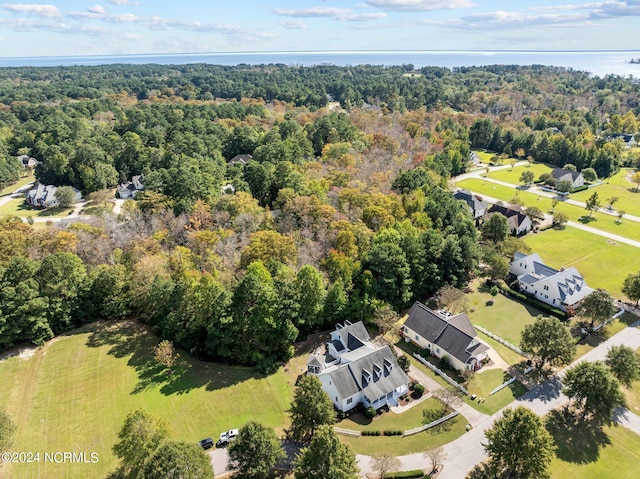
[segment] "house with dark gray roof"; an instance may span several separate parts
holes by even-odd
[[[18,162],[19,160],[24,169],[34,169],[37,165],[39,163],[35,158],[31,157],[28,155],[22,155],[18,156]]]
[[[624,144],[626,148],[630,148],[634,147],[638,144],[635,139],[635,135],[631,134],[619,133],[614,133],[609,136],[607,140],[612,141],[619,139],[621,139]]]
[[[416,302],[412,307],[404,324],[402,332],[407,342],[411,342],[422,348],[429,349],[432,355],[438,358],[447,357],[450,365],[455,369],[459,371],[469,370],[474,371],[480,368],[484,359],[488,358],[489,347],[478,339],[476,330],[464,312],[456,315],[447,315],[432,310],[420,302]]]
[[[501,214],[507,218],[507,223],[509,231],[513,235],[518,236],[525,234],[533,228],[533,225],[531,220],[525,213],[523,208],[518,205],[504,205],[494,204],[489,209],[485,218],[485,219],[489,219],[492,215],[497,213]]]
[[[575,188],[583,186],[585,181],[582,173],[560,168],[556,168],[552,170],[551,175],[557,182],[564,181],[569,181],[574,189]]]
[[[478,219],[483,217],[487,211],[488,203],[482,200],[482,198],[477,195],[474,195],[470,190],[464,189],[460,189],[454,193],[454,197],[459,200],[465,202],[470,209],[473,215],[474,219]]]
[[[400,366],[389,346],[377,347],[371,342],[369,334],[361,321],[353,324],[347,321],[343,324],[336,325],[336,330],[332,332],[323,354],[310,354],[307,363],[307,372],[318,376],[324,391],[328,394],[336,408],[341,411],[348,411],[361,403],[366,407],[372,406],[377,409],[386,405],[393,406],[398,404],[397,399],[408,392],[409,379]]]
[[[526,255],[517,251],[510,265],[510,274],[518,279],[520,290],[531,295],[541,301],[563,311],[576,310],[582,300],[594,291],[586,282],[575,267],[563,268],[557,270],[546,265],[537,253]]]
[[[236,155],[230,160],[228,162],[230,165],[239,164],[243,166],[247,164],[253,158],[252,155],[248,154],[239,154],[237,155]]]

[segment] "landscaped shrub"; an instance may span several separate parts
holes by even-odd
[[[383,432],[384,436],[399,436],[403,435],[403,431],[399,430],[386,430]]]
[[[381,435],[380,431],[374,430],[369,430],[365,431],[362,431],[361,434],[363,436],[379,436]]]
[[[385,474],[385,478],[402,478],[406,479],[417,478],[421,478],[425,477],[425,476],[422,470],[413,470],[409,471],[404,471],[388,473]]]
[[[427,357],[431,356],[431,350],[428,348],[423,348],[418,351],[418,354],[424,358],[429,358]]]
[[[500,291],[497,285],[493,285],[490,290],[491,297],[492,296],[497,296],[497,295],[499,292]]]
[[[587,185],[583,185],[583,186],[576,187],[571,190],[572,193],[574,193],[586,190],[588,189],[588,187]]]
[[[450,364],[449,357],[446,355],[444,355],[439,359],[438,366],[441,370],[445,370],[450,368]]]
[[[562,320],[567,319],[567,315],[562,311],[525,294],[515,291],[505,286],[500,285],[500,287],[504,293],[508,296],[512,298],[517,299],[538,309],[545,313],[556,317]]]
[[[420,398],[424,393],[425,388],[424,386],[420,384],[416,384],[414,387],[414,389],[412,395],[415,398]]]
[[[369,407],[364,410],[364,414],[367,418],[372,419],[376,416],[377,411],[375,410],[377,409],[372,406]]]

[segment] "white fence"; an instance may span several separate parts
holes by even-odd
[[[524,357],[528,358],[528,355],[524,353],[521,349],[491,332],[475,324],[473,326],[478,330],[495,340],[517,353]]]
[[[360,433],[362,432],[353,430],[335,427],[334,426],[334,431],[338,434],[349,436],[358,437],[362,434]]]
[[[514,375],[513,377],[504,383],[497,387],[492,391],[489,393],[489,397],[490,396],[498,392],[504,388],[508,386],[513,383],[516,379],[516,378]]]
[[[423,426],[409,430],[404,432],[403,436],[407,436],[416,434],[423,431],[436,426],[458,415],[459,413],[458,411],[454,411],[448,415],[441,418],[433,422]]]
[[[417,359],[423,364],[438,374],[446,381],[450,384],[458,389],[466,395],[469,395],[468,391],[464,387],[454,380],[441,370],[422,357],[416,353],[413,353],[413,356]]]

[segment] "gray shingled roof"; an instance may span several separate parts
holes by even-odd
[[[423,304],[416,302],[411,309],[408,317],[404,324],[409,328],[417,333],[431,343],[436,345],[442,349],[448,354],[458,359],[464,363],[468,361],[471,356],[481,352],[474,348],[477,353],[472,353],[468,346],[478,334],[466,315],[462,313],[452,317],[448,321],[442,318]]]
[[[364,341],[368,341],[370,337],[362,321],[359,321],[350,325],[345,325],[337,330],[343,343],[348,349],[353,350],[362,346]]]
[[[416,302],[411,308],[407,319],[404,324],[406,326],[411,329],[430,342],[435,342],[435,341],[447,324],[445,320],[439,316],[420,302]]]
[[[341,365],[327,373],[331,379],[341,397],[346,398],[352,396],[361,390],[370,401],[374,400],[409,382],[409,378],[399,366],[390,348],[387,346],[376,350],[355,361]],[[363,387],[363,373],[366,369],[371,375],[371,381]],[[378,377],[374,374],[374,363],[382,369],[382,375]],[[390,373],[384,366],[385,358],[392,366]]]
[[[556,168],[552,170],[551,175],[555,180],[567,179],[566,176],[570,176],[572,182],[576,180],[581,174],[581,173],[570,170],[560,168]]]

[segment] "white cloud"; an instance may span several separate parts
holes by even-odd
[[[109,2],[115,5],[129,5],[133,3],[129,0],[108,0]]]
[[[285,28],[290,29],[307,29],[308,27],[309,26],[305,23],[299,20],[294,20],[292,21],[278,22],[278,24]]]
[[[474,6],[474,3],[470,0],[366,0],[365,4],[369,6],[387,10],[403,12],[410,11],[423,11],[444,10],[464,8]]]
[[[348,14],[352,12],[352,9],[325,7],[310,7],[312,8],[298,9],[274,9],[273,11],[276,15],[294,17],[301,17],[305,18],[316,17],[322,17],[337,18]]]
[[[380,12],[382,13],[379,13],[348,14],[338,19],[343,19],[348,21],[352,21],[356,22],[365,21],[377,20],[385,18],[388,14]]]
[[[46,18],[55,18],[60,16],[60,12],[56,6],[48,4],[5,4],[1,7],[6,10],[15,13],[23,13]]]
[[[91,13],[99,14],[103,14],[106,12],[105,9],[100,5],[98,4],[91,7],[86,10]]]

